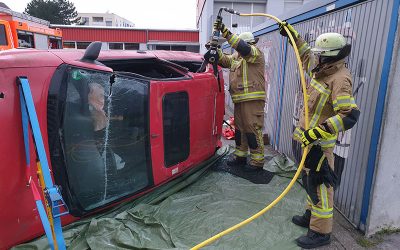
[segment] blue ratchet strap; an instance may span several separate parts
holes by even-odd
[[[55,237],[58,249],[62,250],[66,249],[62,232],[62,228],[60,216],[68,214],[68,209],[63,200],[58,187],[53,184],[50,172],[42,136],[30,88],[28,79],[25,77],[17,77],[17,83],[19,86],[21,108],[23,128],[25,151],[28,169],[30,164],[29,149],[29,133],[28,122],[30,123],[34,141],[41,166],[43,179],[45,184],[44,192],[47,200],[51,207],[54,226]],[[49,221],[39,194],[33,181],[28,180],[34,193],[35,200],[42,223],[51,248],[54,249],[53,235]],[[60,213],[60,208],[64,208],[64,212]]]
[[[23,98],[22,90],[23,89],[19,88],[21,110],[22,116],[22,123],[24,143],[25,148],[26,162],[26,173],[28,181],[28,184],[31,188],[39,214],[40,218],[50,245],[51,249],[54,249],[54,244],[52,234],[52,230],[43,205],[40,195],[34,182],[32,182],[30,172],[30,152],[29,139],[28,116],[24,99]]]

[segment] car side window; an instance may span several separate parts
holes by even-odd
[[[190,151],[190,131],[189,108],[189,98],[187,92],[167,93],[163,98],[163,124],[164,146],[164,159],[166,167],[171,167],[176,164],[182,162],[188,158]]]

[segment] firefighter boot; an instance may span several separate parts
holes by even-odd
[[[309,249],[319,247],[325,245],[330,244],[331,240],[330,238],[330,234],[324,234],[313,231],[309,229],[307,235],[297,238],[296,241],[297,245],[305,249]]]
[[[305,228],[309,228],[311,216],[311,212],[308,208],[302,216],[297,215],[292,217],[292,223],[296,224],[297,225]]]
[[[235,158],[229,160],[228,162],[227,160],[227,165],[233,167],[242,167],[246,165],[247,163],[247,158],[245,157],[239,157],[238,156],[234,157]]]

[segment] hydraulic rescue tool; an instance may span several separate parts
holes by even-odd
[[[208,63],[212,64],[215,77],[218,79],[218,84],[220,81],[220,77],[218,71],[218,63],[219,59],[218,50],[218,43],[220,35],[220,31],[214,28],[213,33],[211,39],[208,44],[209,44],[208,50],[210,51],[210,56],[208,60],[204,60],[201,66],[197,72],[203,72]],[[225,11],[230,13],[239,15],[240,13],[228,8],[224,7],[219,9],[218,14],[216,20],[220,22],[222,22],[222,11]],[[219,86],[219,91],[221,91],[220,83]]]
[[[288,185],[284,190],[276,199],[263,209],[257,213],[245,220],[227,229],[200,243],[191,249],[199,249],[210,244],[220,238],[232,232],[249,223],[262,215],[276,205],[290,190],[299,177],[304,165],[308,151],[308,147],[303,148],[303,153],[298,169],[293,178]],[[228,8],[223,7],[218,13],[217,21],[221,14],[221,11],[224,10],[231,14],[235,14],[241,16],[263,16],[275,20],[278,24],[282,25],[288,34],[289,40],[293,46],[298,66],[302,88],[303,96],[304,103],[308,103],[308,99],[307,95],[305,79],[303,70],[303,66],[301,61],[299,52],[295,42],[294,38],[284,22],[272,15],[263,13],[243,14]],[[305,114],[305,129],[307,130],[309,127],[308,106],[304,104]]]

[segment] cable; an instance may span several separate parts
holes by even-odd
[[[259,217],[276,205],[290,190],[298,178],[303,168],[306,156],[308,152],[308,147],[304,148],[304,149],[301,161],[299,167],[291,181],[281,194],[272,202],[266,207],[247,219],[221,232],[191,248],[192,250],[196,250],[208,245],[227,234],[234,231],[247,224]],[[283,27],[288,35],[295,52],[296,57],[300,74],[302,88],[303,92],[303,96],[305,111],[305,129],[309,129],[308,108],[308,99],[306,90],[306,86],[302,63],[300,57],[295,41],[291,33],[287,27],[283,25]],[[281,25],[282,21],[276,17],[272,15],[263,13],[255,13],[253,14],[238,14],[241,16],[262,16],[273,19]]]

